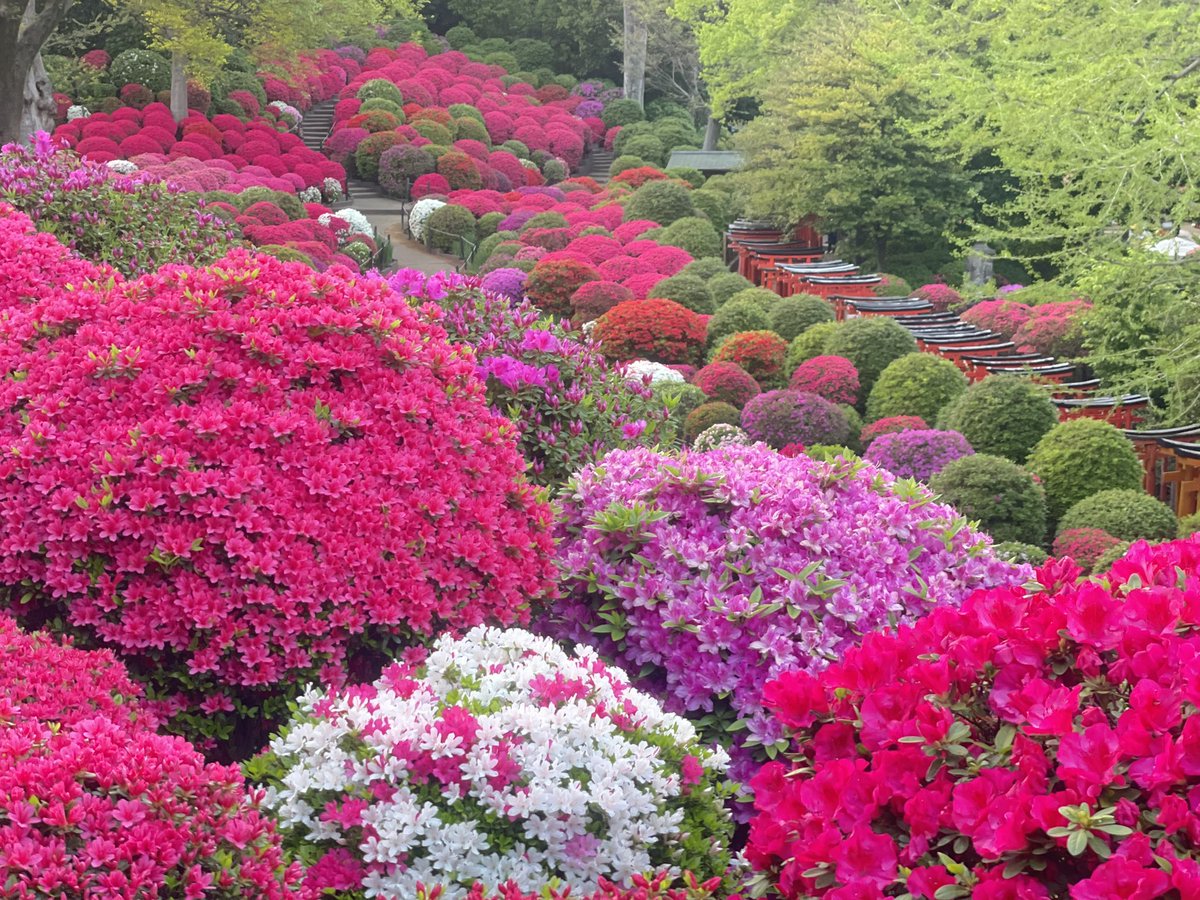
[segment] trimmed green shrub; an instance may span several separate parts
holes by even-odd
[[[1148,540],[1172,540],[1178,534],[1178,521],[1170,507],[1140,489],[1117,488],[1099,491],[1073,504],[1060,518],[1057,525],[1057,533],[1085,527],[1097,528],[1123,541]]]
[[[567,166],[561,159],[549,159],[543,163],[541,171],[548,184],[555,184],[565,179],[569,173]]]
[[[739,292],[754,287],[753,283],[738,273],[725,271],[712,277],[708,282],[708,286],[713,297],[714,303],[718,308],[723,305]]]
[[[375,99],[387,100],[399,108],[403,107],[404,99],[399,89],[390,81],[380,78],[369,80],[362,84],[356,93],[356,97],[364,101]]]
[[[798,366],[809,360],[826,354],[825,347],[831,338],[841,327],[842,323],[827,321],[811,326],[791,341],[785,359],[785,370],[789,379]]]
[[[458,252],[465,249],[460,239],[475,242],[475,216],[464,207],[450,203],[436,209],[429,218],[425,227],[431,243],[435,249],[451,252]]]
[[[664,227],[680,219],[694,215],[695,211],[691,203],[689,190],[679,183],[670,181],[651,181],[636,190],[629,198],[625,205],[624,221],[643,220],[653,221]]]
[[[728,273],[727,267],[718,254],[695,259],[681,270],[679,274],[693,275],[707,282],[710,292],[712,291],[711,279],[724,273]]]
[[[546,211],[533,215],[521,228],[521,233],[526,234],[536,230],[545,229],[565,228],[568,224],[565,218],[561,213]]]
[[[1031,449],[1058,421],[1057,411],[1046,392],[1024,377],[1013,375],[993,375],[971,386],[961,395],[944,407],[937,419],[937,428],[959,431],[978,452],[1002,456],[1018,463],[1025,463]]]
[[[461,50],[465,47],[477,44],[478,40],[476,33],[468,25],[458,24],[449,28],[445,33],[445,39],[453,50]]]
[[[534,38],[522,37],[513,41],[511,45],[512,52],[517,59],[520,68],[527,69],[552,68],[555,62],[555,50],[549,43]]]
[[[499,149],[503,150],[510,153],[520,159],[529,159],[529,148],[523,142],[513,139],[502,142]]]
[[[718,191],[702,188],[693,190],[691,197],[693,204],[720,232],[724,232],[733,218],[731,203],[726,195]]]
[[[835,321],[835,312],[832,306],[822,298],[806,294],[797,294],[780,300],[771,307],[771,329],[790,342],[815,324]]]
[[[453,122],[454,137],[457,141],[466,139],[478,141],[486,146],[490,147],[492,143],[490,136],[483,124],[474,117],[456,117]]]
[[[1200,530],[1200,512],[1179,518],[1178,527],[1178,534],[1180,538],[1188,537]]]
[[[677,247],[685,250],[696,259],[718,256],[722,250],[721,236],[707,219],[697,216],[692,216],[679,219],[667,226],[657,238],[659,243]]]
[[[666,150],[658,138],[649,134],[643,134],[634,136],[623,142],[620,148],[622,155],[630,155],[639,157],[645,160],[648,164],[659,167],[664,163]]]
[[[501,212],[489,212],[481,216],[476,223],[476,234],[482,240],[495,234],[497,226],[505,218],[505,214]]]
[[[453,119],[471,118],[482,124],[484,121],[482,113],[474,106],[466,103],[456,103],[450,105],[447,110]]]
[[[695,189],[700,188],[704,183],[704,176],[699,170],[688,167],[674,167],[663,170],[669,177],[685,181]],[[670,140],[660,133],[656,135],[668,148],[676,146]]]
[[[887,417],[906,415],[918,416],[928,421],[935,420],[941,409],[968,389],[967,379],[955,364],[950,361],[928,353],[914,352],[893,361],[883,370],[867,398],[866,417],[870,422]]]
[[[905,328],[888,317],[856,318],[843,323],[830,337],[825,346],[825,354],[849,358],[859,372],[860,386],[860,396],[868,395],[882,371],[893,361],[916,350],[916,341]]]
[[[700,315],[711,315],[714,311],[714,304],[705,282],[696,276],[681,273],[658,282],[649,292],[650,297],[655,298],[672,300]]]
[[[1046,531],[1046,497],[1044,491],[1027,469],[1001,457],[988,454],[975,454],[954,460],[929,480],[931,490],[969,520],[975,521],[998,542],[1017,542],[1039,545],[1044,542]]]
[[[740,410],[728,403],[714,401],[704,403],[690,412],[685,418],[684,431],[684,438],[689,443],[703,431],[715,424],[725,424],[738,425],[741,417]]]
[[[769,316],[759,305],[750,300],[731,300],[718,309],[708,323],[707,330],[707,341],[711,348],[718,346],[723,339],[737,333],[753,331],[771,331]]]
[[[627,154],[616,156],[610,166],[609,173],[610,176],[615,176],[627,170],[645,167],[647,163],[642,158]]]
[[[437,122],[427,119],[419,119],[409,124],[417,133],[429,140],[432,144],[447,147],[453,144],[453,138],[449,129]],[[424,147],[428,151],[430,147]]]
[[[383,153],[390,148],[406,142],[402,136],[393,131],[385,131],[369,135],[359,143],[354,153],[355,167],[359,176],[365,180],[374,181],[378,180],[380,159]]]
[[[109,69],[109,79],[118,89],[127,84],[141,84],[156,93],[169,89],[171,76],[171,65],[164,56],[151,50],[131,49],[120,53],[112,59]]]
[[[1080,418],[1061,423],[1047,430],[1028,454],[1028,468],[1041,478],[1046,493],[1050,522],[1055,523],[1073,506],[1081,500],[1099,492],[1114,489],[1139,490],[1143,480],[1143,468],[1131,443],[1121,431],[1108,423],[1088,418]]]
[[[405,121],[405,116],[401,107],[393,101],[382,97],[376,97],[364,101],[358,110],[360,114],[365,112],[378,111],[387,112],[396,118],[398,124],[403,124]]]
[[[773,292],[759,287],[750,287],[735,294],[730,298],[730,302],[737,302],[744,301],[753,303],[769,315],[782,298]]]
[[[1017,564],[1026,564],[1037,567],[1049,560],[1049,554],[1044,550],[1031,544],[1014,541],[1007,541],[994,544],[992,548],[994,554],[999,558]]]
[[[602,113],[601,118],[606,128],[610,128],[618,126],[625,126],[635,122],[639,122],[645,120],[645,114],[642,108],[634,99],[618,99],[607,104]]]

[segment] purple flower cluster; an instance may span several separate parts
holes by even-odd
[[[777,449],[796,442],[806,446],[817,444],[845,444],[849,437],[850,429],[846,413],[834,404],[815,394],[792,390],[777,390],[758,395],[747,401],[742,413],[742,427],[754,441],[761,441]]]
[[[524,287],[527,277],[527,273],[521,269],[505,267],[496,269],[488,273],[482,278],[481,287],[485,290],[507,298],[514,303],[524,299]]]
[[[1021,583],[1030,571],[996,559],[985,535],[968,529],[952,508],[935,502],[924,488],[895,483],[890,475],[862,461],[821,463],[802,456],[790,459],[760,445],[724,447],[679,458],[641,449],[614,452],[580,472],[561,494],[562,512],[557,535],[564,596],[542,624],[555,637],[592,644],[626,670],[645,674],[639,686],[662,697],[670,709],[695,715],[706,735],[728,741],[730,724],[741,717],[749,727],[735,732],[735,779],[746,781],[753,768],[753,747],[775,745],[783,733],[762,708],[762,686],[782,671],[823,668],[869,631],[912,620],[938,606],[960,603],[974,589]]]
[[[956,459],[973,454],[973,449],[960,432],[927,429],[896,432],[882,435],[873,441],[865,454],[865,458],[900,478],[914,478],[921,481],[926,481]]]

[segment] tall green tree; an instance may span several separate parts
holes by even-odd
[[[790,64],[777,68],[771,84],[763,90],[762,114],[737,136],[747,158],[740,179],[747,190],[750,207],[758,213],[790,216],[794,221],[813,214],[841,237],[840,251],[871,261],[883,270],[894,243],[936,240],[964,214],[971,193],[968,178],[921,133],[921,124],[933,113],[922,96],[922,85],[909,78],[904,62],[906,49],[885,17],[862,7],[847,7],[823,14],[782,49]]]

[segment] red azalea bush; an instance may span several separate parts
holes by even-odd
[[[822,673],[788,672],[766,687],[765,702],[793,738],[788,759],[767,764],[754,781],[757,815],[751,826],[747,856],[784,897],[968,897],[983,899],[1069,897],[1079,900],[1200,896],[1200,818],[1194,805],[1200,783],[1200,586],[1200,540],[1136,545],[1101,579],[1079,581],[1080,570],[1069,561],[1050,561],[1037,574],[1037,589],[1014,587],[977,592],[959,609],[943,608],[897,633],[875,633]]]
[[[257,810],[258,795],[246,795],[238,768],[207,764],[185,740],[153,734],[154,717],[138,702],[140,693],[110,653],[77,651],[42,634],[25,634],[10,620],[0,618],[0,835],[0,879],[5,897],[213,896],[279,898],[298,896],[299,866],[287,866],[273,825]]]
[[[1068,358],[1079,357],[1083,352],[1083,332],[1080,315],[1091,308],[1091,304],[1083,300],[1072,300],[1033,307],[1030,316],[1011,336],[1020,352],[1034,351],[1050,356]]]
[[[702,357],[706,336],[706,327],[702,317],[679,304],[669,300],[654,299],[629,301],[619,304],[596,321],[592,336],[599,342],[602,353],[610,359],[623,360],[643,359],[670,364],[693,364]]]
[[[960,317],[963,321],[982,329],[991,330],[1009,339],[1028,321],[1032,314],[1032,307],[1014,300],[1004,299],[994,299],[981,302],[962,313]]]
[[[1089,527],[1067,529],[1055,537],[1052,548],[1054,556],[1069,558],[1087,571],[1092,571],[1099,560],[1116,547],[1124,542],[1099,528]]]
[[[572,324],[577,327],[598,318],[619,304],[634,298],[627,287],[611,281],[589,281],[580,286],[571,296]]]
[[[818,356],[804,362],[794,370],[789,385],[790,389],[816,394],[833,403],[855,405],[858,399],[859,385],[858,371],[850,360],[839,356]]]
[[[703,367],[697,372],[692,381],[695,386],[700,388],[710,400],[728,403],[740,409],[761,391],[759,384],[740,366],[731,362],[716,362]]]
[[[929,428],[925,420],[918,416],[893,416],[879,419],[863,427],[859,436],[859,441],[865,450],[870,443],[882,435],[910,430],[924,430]]]
[[[782,383],[784,375],[784,362],[788,347],[788,343],[772,331],[751,331],[734,334],[719,347],[712,357],[712,362],[733,362],[740,366],[764,388],[770,388]]]
[[[665,180],[669,177],[657,168],[650,166],[644,166],[626,170],[612,177],[613,182],[626,185],[636,190],[643,185],[651,181]]]
[[[599,274],[594,267],[585,262],[572,259],[549,259],[538,261],[530,273],[525,286],[526,295],[532,300],[547,314],[566,317],[572,314],[571,299],[575,292],[586,283],[600,280]]]
[[[915,290],[912,296],[929,301],[933,306],[934,312],[944,312],[952,306],[962,303],[962,298],[958,291],[943,283],[932,283],[923,285]]]
[[[602,877],[598,880],[599,888],[596,892],[583,895],[572,893],[569,888],[561,890],[548,887],[538,893],[525,893],[512,881],[491,891],[478,884],[467,894],[465,900],[717,900],[721,895],[721,879],[717,877],[701,882],[688,871],[680,879],[674,879],[663,873],[650,880],[640,875],[633,876],[630,887],[622,887]],[[441,885],[431,889],[419,887],[415,900],[442,900],[445,893]]]
[[[114,650],[187,730],[225,739],[236,722],[247,727],[228,748],[232,756],[261,746],[261,736],[304,682],[344,679],[346,665],[367,665],[398,641],[489,621],[522,619],[527,601],[549,591],[549,512],[526,483],[511,424],[489,411],[473,362],[381,282],[361,281],[237,251],[205,270],[174,267],[99,292],[41,288],[32,304],[19,292],[1,291],[9,326],[0,364],[25,376],[0,382],[0,423],[9,452],[0,467],[1,583],[14,587],[9,610],[28,622],[61,617],[68,628]],[[0,255],[0,287],[8,269],[26,266],[20,246]]]

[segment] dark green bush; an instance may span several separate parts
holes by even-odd
[[[394,146],[405,143],[405,139],[393,131],[385,131],[369,135],[358,144],[354,155],[355,167],[360,177],[366,180],[373,181],[378,179],[380,159],[384,151]],[[428,151],[428,147],[422,149]]]
[[[625,154],[616,157],[610,166],[609,172],[610,176],[615,176],[627,170],[644,167],[647,163],[641,158],[633,155]]]
[[[425,227],[434,248],[449,252],[458,252],[464,249],[462,239],[475,242],[475,217],[467,208],[453,204],[447,204],[432,212]]]
[[[700,188],[704,183],[704,176],[699,170],[688,167],[673,167],[663,170],[669,177],[685,181],[695,189]],[[656,136],[669,148],[675,146],[667,140],[661,134]]]
[[[498,212],[486,213],[480,217],[476,224],[476,234],[482,240],[495,234],[497,226],[505,217],[504,213]]]
[[[445,37],[451,48],[455,50],[461,50],[465,47],[471,46],[477,44],[478,40],[476,33],[469,26],[461,24],[457,24],[446,30]]]
[[[453,136],[447,127],[429,119],[419,119],[410,123],[412,128],[423,137],[429,140],[432,144],[445,147],[449,147],[453,142]],[[425,147],[428,152],[430,147]]]
[[[1028,455],[1028,468],[1041,478],[1046,493],[1050,520],[1054,524],[1069,509],[1081,500],[1099,492],[1114,489],[1138,490],[1143,482],[1143,470],[1132,444],[1121,431],[1108,423],[1088,418],[1080,418],[1061,423],[1047,430]]]
[[[541,229],[565,228],[568,224],[565,218],[561,213],[545,211],[534,215],[521,227],[521,233],[525,234]]]
[[[618,99],[607,104],[602,113],[601,118],[606,128],[611,128],[617,126],[625,126],[645,119],[645,114],[642,108],[636,101],[629,99]]]
[[[118,90],[126,84],[142,84],[155,93],[169,89],[171,74],[171,65],[165,57],[151,50],[131,49],[120,53],[112,59],[109,69],[109,77]],[[259,91],[263,90],[259,84]]]
[[[555,61],[555,52],[553,47],[547,42],[533,38],[523,37],[513,41],[511,45],[512,52],[518,61],[519,67],[525,69],[552,68]]]
[[[718,309],[708,323],[707,330],[707,340],[710,347],[715,347],[724,339],[736,333],[755,331],[770,331],[770,317],[759,305],[750,300],[740,300],[734,299],[726,303]]]
[[[825,347],[831,338],[841,327],[841,323],[830,321],[817,323],[811,326],[791,341],[785,359],[785,370],[789,379],[797,367],[803,363],[818,356],[826,355]]]
[[[730,301],[744,301],[753,303],[769,315],[782,298],[773,292],[762,288],[751,287],[738,292],[730,297]]]
[[[623,142],[620,148],[622,155],[630,155],[638,157],[644,160],[650,165],[661,167],[665,161],[666,150],[660,140],[652,135],[644,134],[634,136]]]
[[[715,424],[724,424],[739,425],[741,414],[737,408],[730,404],[722,402],[707,402],[697,407],[686,416],[684,427],[684,438],[689,444],[698,435],[705,430]]]
[[[456,103],[449,106],[447,110],[453,119],[470,118],[474,119],[481,124],[484,122],[483,115],[475,106],[464,103]]]
[[[858,371],[860,383],[860,397],[868,394],[881,373],[891,362],[905,355],[916,351],[916,341],[905,328],[888,317],[856,318],[843,323],[830,337],[825,346],[824,354],[841,356],[851,360]]]
[[[466,139],[478,141],[486,146],[490,147],[492,142],[485,126],[474,118],[465,116],[454,119],[453,124],[454,136],[457,141]]]
[[[696,276],[681,273],[658,282],[649,292],[651,297],[672,300],[693,311],[702,315],[712,314],[714,310],[713,302],[705,282]]]
[[[1038,545],[1044,543],[1046,532],[1046,498],[1044,490],[1035,480],[1031,472],[1005,458],[988,454],[976,454],[955,459],[929,480],[931,490],[968,519],[975,521],[998,542],[1017,542]]]
[[[835,311],[831,305],[820,297],[804,294],[798,294],[778,300],[771,308],[771,328],[787,341],[791,342],[799,335],[818,323],[835,321]]]
[[[866,418],[870,421],[893,416],[908,415],[918,416],[928,421],[935,421],[940,410],[968,389],[967,379],[955,364],[950,361],[927,353],[915,352],[895,360],[884,369],[867,397]]]
[[[1014,541],[1007,541],[994,544],[992,548],[994,554],[999,558],[1018,564],[1026,564],[1036,567],[1045,563],[1049,558],[1049,554],[1044,550],[1031,544]]]
[[[1073,504],[1058,521],[1057,531],[1061,533],[1073,529],[1087,527],[1097,528],[1123,541],[1148,540],[1170,540],[1176,537],[1178,530],[1178,521],[1170,507],[1140,489],[1117,488],[1099,491]]]
[[[502,143],[498,149],[508,152],[520,159],[529,159],[529,148],[522,142],[514,139],[510,139]]]
[[[711,280],[722,274],[727,274],[728,270],[723,260],[717,255],[695,259],[681,270],[680,274],[693,275],[700,278],[706,282],[711,293],[712,289]]]
[[[990,376],[970,386],[968,390],[943,408],[937,419],[937,428],[959,431],[978,452],[1002,456],[1018,463],[1024,463],[1034,445],[1058,422],[1058,414],[1047,393],[1026,378],[1013,375]]]
[[[680,219],[694,215],[695,211],[690,200],[690,190],[679,183],[670,181],[651,181],[636,190],[625,203],[624,221],[643,220],[653,221],[664,227]]]
[[[695,216],[678,219],[664,229],[657,239],[659,243],[678,247],[685,250],[695,259],[718,256],[722,251],[722,237],[707,219]]]
[[[708,284],[711,293],[715,304],[718,308],[723,305],[735,295],[740,292],[755,286],[747,279],[738,273],[725,271],[712,277]]]
[[[692,201],[697,210],[710,220],[718,231],[724,232],[733,218],[732,208],[729,198],[719,191],[704,188],[692,191]]]

